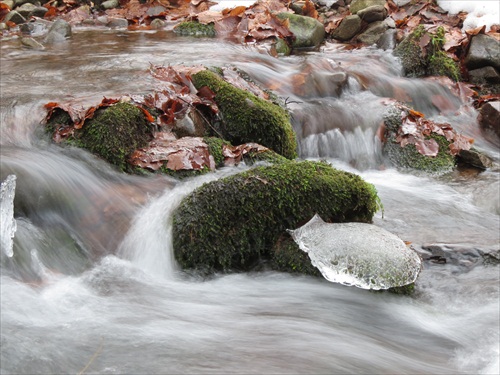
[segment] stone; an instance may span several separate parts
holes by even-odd
[[[19,12],[15,11],[10,11],[5,17],[2,21],[6,23],[9,22],[9,21],[15,23],[16,25],[21,24],[26,22],[26,18],[22,16]]]
[[[360,11],[369,7],[374,6],[385,6],[386,2],[386,0],[353,0],[350,5],[350,10],[352,14],[356,14]]]
[[[500,138],[500,101],[496,101],[494,102],[489,102],[485,104],[481,107],[480,113],[478,117],[478,121],[482,129],[485,130],[490,131],[494,133]]]
[[[7,30],[8,28],[7,24],[3,22],[0,22],[0,30]]]
[[[384,6],[382,5],[374,5],[363,9],[356,13],[363,21],[370,23],[377,21],[381,21],[385,19],[387,13]]]
[[[113,9],[118,7],[119,5],[119,1],[117,0],[108,0],[103,2],[102,1],[101,6],[102,8],[107,10],[109,9]]]
[[[387,29],[381,36],[376,43],[378,48],[385,50],[392,50],[396,47],[397,41],[397,30],[393,29]]]
[[[500,70],[500,41],[486,34],[478,34],[472,38],[470,45],[469,50],[465,59],[465,63],[468,69],[476,69],[488,66],[492,66],[499,70]]]
[[[21,40],[21,44],[25,47],[33,49],[42,50],[46,48],[40,43],[34,39],[30,37],[22,37]]]
[[[387,29],[387,25],[381,21],[376,21],[369,25],[369,26],[364,33],[358,35],[357,40],[365,44],[370,45],[375,44],[381,37]]]
[[[111,28],[127,28],[128,26],[128,22],[126,19],[120,18],[109,18],[107,24],[105,25]]]
[[[16,11],[20,14],[25,18],[27,18],[30,13],[37,8],[36,7],[34,4],[28,3],[23,4],[23,5],[16,8]]]
[[[345,17],[341,22],[339,26],[332,32],[332,37],[341,41],[347,41],[351,39],[360,31],[362,22],[360,17],[356,15],[351,15]]]
[[[278,14],[277,16],[280,20],[289,19],[289,29],[295,36],[292,47],[295,48],[303,48],[318,47],[323,42],[325,35],[324,25],[316,19],[309,17],[288,13],[283,12]]]
[[[158,18],[155,18],[150,24],[151,29],[155,29],[156,30],[164,28],[166,23],[162,20]]]
[[[493,166],[493,161],[489,157],[484,154],[473,148],[469,150],[461,150],[458,156],[459,161],[463,163],[484,170]]]
[[[27,3],[31,3],[36,5],[37,3],[39,6],[40,2],[39,0],[15,0],[15,7],[18,7],[22,5]]]
[[[168,10],[164,7],[162,6],[153,6],[148,9],[146,13],[148,16],[153,17],[160,16],[161,14],[166,12]]]
[[[64,41],[72,35],[72,30],[70,24],[62,19],[59,19],[54,22],[50,28],[48,33],[43,42],[47,44],[52,44],[59,43]]]
[[[34,17],[43,18],[47,12],[48,10],[48,9],[42,6],[36,6],[28,16],[30,19],[30,17]]]
[[[486,83],[493,84],[500,84],[500,75],[498,71],[494,67],[490,66],[487,66],[482,68],[471,70],[469,70],[469,78],[472,83],[477,84],[482,84]]]

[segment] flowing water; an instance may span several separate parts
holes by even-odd
[[[175,37],[168,31],[138,32],[79,29],[70,41],[39,51],[22,49],[17,38],[1,41],[1,180],[12,174],[16,176],[15,204],[17,227],[12,258],[1,252],[1,373],[116,373],[143,374],[166,373],[311,373],[381,373],[414,374],[499,373],[499,268],[477,258],[459,256],[499,248],[499,167],[479,173],[468,170],[438,177],[399,172],[385,163],[376,135],[386,98],[411,99],[415,108],[432,118],[453,123],[460,131],[477,139],[475,145],[499,163],[498,143],[479,132],[474,110],[437,81],[404,79],[397,61],[387,52],[368,48],[351,52],[335,44],[328,44],[320,51],[276,59],[258,47],[237,45],[222,40]],[[180,199],[202,183],[241,170],[244,166],[222,170],[214,174],[182,182],[160,176],[150,177],[123,175],[85,151],[52,144],[39,125],[44,116],[43,103],[149,92],[153,83],[147,72],[150,64],[231,64],[246,71],[253,79],[287,99],[299,140],[301,158],[326,159],[336,167],[357,173],[376,186],[386,211],[376,214],[373,222],[417,246],[440,243],[457,250],[454,263],[425,263],[413,297],[372,292],[330,283],[325,280],[261,270],[243,274],[217,275],[206,280],[180,271],[171,255],[170,214]],[[444,115],[434,105],[436,97],[447,103]]]

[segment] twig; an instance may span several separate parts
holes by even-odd
[[[98,349],[97,350],[90,359],[86,366],[78,373],[78,375],[82,375],[92,363],[95,359],[102,349],[103,345],[103,340],[101,337],[101,343]]]

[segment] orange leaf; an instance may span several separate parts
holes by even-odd
[[[419,118],[424,117],[424,114],[420,112],[416,111],[412,109],[410,109],[409,112],[412,116]]]

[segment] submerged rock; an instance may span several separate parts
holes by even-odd
[[[421,260],[418,254],[406,246],[400,238],[382,228],[367,223],[326,223],[316,214],[307,224],[290,232],[301,249],[308,254],[313,265],[318,268],[324,277],[329,281],[360,288],[378,290],[404,286],[414,283],[421,271]]]
[[[6,256],[11,257],[13,256],[13,240],[17,227],[16,221],[14,218],[14,202],[16,183],[16,175],[10,175],[0,184],[0,242],[2,251]]]

